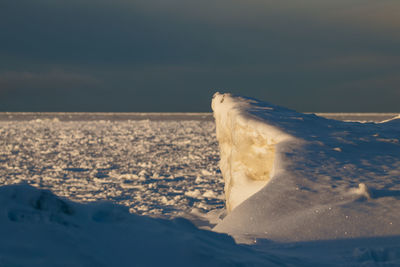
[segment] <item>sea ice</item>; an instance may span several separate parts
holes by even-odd
[[[10,120],[0,121],[0,186],[24,182],[39,188],[51,190],[55,194],[77,201],[86,202],[101,200],[109,200],[129,207],[131,212],[136,214],[169,217],[186,216],[193,209],[200,210],[204,214],[214,209],[223,208],[224,202],[219,196],[223,194],[223,180],[218,168],[218,150],[215,135],[215,123],[209,120],[115,120],[85,120],[93,119],[86,114],[84,120],[66,121],[51,119],[36,119],[28,121],[16,121]],[[206,193],[208,198],[196,198]],[[68,115],[53,114],[64,118]],[[198,190],[197,195],[189,193]],[[191,116],[182,116],[187,119]]]
[[[172,116],[173,120],[153,121],[108,120],[115,115],[103,114],[99,117],[88,114],[80,114],[87,119],[75,121],[71,114],[63,114],[59,120],[32,114],[28,115],[37,120],[25,121],[25,114],[0,122],[0,266],[295,266],[400,266],[399,203],[400,195],[399,120],[391,120],[381,124],[369,123],[346,123],[303,114],[248,98],[216,94],[213,105],[221,154],[220,164],[226,183],[226,203],[229,211],[224,209],[223,179],[217,165],[219,158],[214,122],[206,120],[189,120],[192,116],[182,115]],[[251,245],[237,244],[228,235],[198,229],[187,220],[175,217],[184,215],[199,227],[206,228],[217,224],[216,230],[231,234],[238,242],[251,242]],[[166,218],[170,220],[137,215],[138,214]],[[382,115],[374,114],[374,120]]]

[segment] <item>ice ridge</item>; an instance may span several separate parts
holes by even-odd
[[[400,120],[396,119],[383,123],[362,123],[337,121],[320,117],[313,114],[305,114],[250,98],[228,94],[215,93],[212,103],[221,158],[220,168],[225,181],[225,193],[228,215],[216,226],[214,230],[231,234],[239,241],[247,242],[255,238],[263,238],[279,241],[298,241],[338,239],[400,235],[400,215],[397,211],[400,207]]]

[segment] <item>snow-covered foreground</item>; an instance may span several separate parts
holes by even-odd
[[[381,124],[367,123],[346,123],[303,114],[250,99],[217,94],[213,101],[220,151],[215,134],[215,123],[206,119],[175,121],[124,120],[118,121],[61,121],[57,119],[11,120],[0,121],[0,266],[271,266],[275,265],[310,266],[348,265],[355,266],[400,265],[399,205],[400,199],[400,119]],[[228,215],[223,219],[225,196]],[[217,165],[221,151],[221,163],[222,177]],[[197,227],[209,229],[217,224],[213,231],[201,230]],[[199,227],[194,226],[191,222],[177,216],[184,216]]]
[[[185,219],[165,220],[130,214],[127,208],[109,203],[80,204],[61,199],[48,191],[39,190],[27,185],[0,186],[0,266],[153,266],[260,266],[267,263],[273,265],[277,265],[284,261],[267,253],[258,253],[252,249],[236,244],[230,236],[199,229]]]

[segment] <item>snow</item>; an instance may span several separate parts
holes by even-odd
[[[400,266],[399,208],[400,194],[400,123],[395,114],[323,114],[327,117],[364,122],[341,122],[309,114],[303,114],[253,99],[217,93],[212,103],[216,124],[210,120],[212,114],[142,114],[0,113],[0,266],[307,266]],[[378,120],[388,120],[383,123],[370,123]]]
[[[228,235],[197,229],[190,221],[180,218],[169,220],[152,218],[128,213],[128,208],[105,202],[86,204],[75,203],[58,197],[46,190],[40,190],[27,185],[11,185],[0,187],[0,266],[167,266],[219,266],[248,265],[259,266],[266,263],[273,266],[277,266],[276,262],[282,262],[278,257],[272,256],[267,253],[261,254],[244,246],[238,245]]]
[[[219,232],[228,233],[241,242],[252,242],[258,239],[266,239],[278,242],[298,242],[400,236],[400,230],[400,146],[400,120],[396,119],[383,123],[362,123],[337,121],[319,117],[313,114],[303,114],[253,99],[217,93],[213,99],[212,105],[216,122],[217,138],[220,144],[221,156],[220,167],[225,180],[225,192],[229,214],[213,229]]]

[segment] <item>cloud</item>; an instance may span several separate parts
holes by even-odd
[[[393,35],[400,25],[400,3],[396,0],[384,0],[382,1],[348,1],[348,5],[347,8],[342,8],[339,12],[335,12],[335,14],[330,14],[330,18],[343,25],[354,26],[354,25],[368,32],[373,32],[380,35],[380,36],[389,34],[392,39]],[[397,36],[397,41],[400,41],[400,36]]]
[[[383,42],[379,41],[383,31],[389,31],[391,38],[398,35],[396,26],[386,28],[387,24],[379,24],[380,17],[369,18],[378,4],[370,0],[337,1],[315,0],[300,1],[223,0],[215,1],[153,0],[125,1],[119,0],[111,2],[103,1],[53,1],[37,0],[3,4],[0,22],[4,42],[0,45],[0,50],[7,50],[9,54],[20,55],[42,61],[97,65],[102,64],[114,65],[157,64],[194,63],[227,65],[251,62],[257,63],[279,57],[281,62],[297,58],[294,50],[300,51],[308,56],[344,50],[374,46]],[[396,10],[400,5],[390,0],[391,5],[381,7],[383,13],[395,14],[390,10]],[[371,37],[371,24],[381,25]],[[368,32],[360,33],[362,27]]]
[[[400,97],[400,71],[396,70],[389,73],[377,74],[371,77],[366,77],[363,79],[356,80],[343,84],[335,90],[340,90],[344,92],[349,90],[354,92],[361,93],[365,95],[369,95],[376,99],[382,96],[389,99],[395,96]],[[399,101],[398,97],[391,100],[398,102]],[[372,97],[371,101],[375,101]]]
[[[143,100],[135,103],[135,107],[159,108],[183,105],[176,97],[196,95],[187,106],[209,111],[208,102],[211,88],[225,88],[236,93],[248,94],[302,110],[308,110],[309,101],[327,101],[325,95],[345,94],[340,89],[342,85],[380,75],[388,75],[399,67],[400,52],[399,17],[400,2],[396,0],[307,0],[303,1],[287,0],[213,0],[195,1],[173,0],[116,0],[111,2],[104,0],[38,1],[22,0],[18,1],[5,1],[0,4],[0,30],[2,37],[0,44],[0,91],[15,91],[24,88],[52,90],[56,87],[77,95],[85,88],[107,90],[112,87],[117,95],[131,97],[140,96]],[[164,103],[150,101],[150,92],[176,104],[168,105]],[[347,95],[354,97],[358,94],[357,90],[348,87]],[[129,107],[133,107],[122,98],[115,98]],[[374,83],[370,90],[381,90],[378,84]],[[3,98],[2,103],[10,103],[10,99]],[[16,92],[13,99],[19,99]],[[52,69],[65,71],[48,71]]]
[[[400,69],[400,55],[382,54],[377,54],[357,53],[355,50],[353,54],[334,56],[327,55],[326,58],[321,59],[314,62],[308,62],[303,66],[311,71],[321,69],[333,71],[359,71],[380,71],[385,70]]]
[[[14,90],[18,89],[33,88],[42,90],[43,89],[49,89],[56,90],[65,89],[72,90],[77,87],[88,86],[97,86],[102,83],[100,80],[92,76],[78,73],[68,72],[60,70],[54,70],[46,72],[30,72],[26,71],[24,72],[8,71],[0,73],[0,92],[5,92]]]

